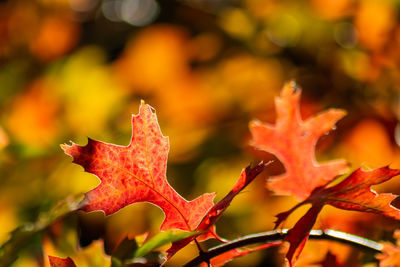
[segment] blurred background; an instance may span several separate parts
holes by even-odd
[[[265,186],[265,178],[285,171],[277,159],[269,154],[256,151],[249,146],[249,120],[256,118],[273,124],[275,119],[274,100],[284,83],[293,79],[303,88],[301,112],[304,118],[330,107],[344,108],[349,114],[338,123],[337,130],[321,138],[317,146],[317,157],[320,161],[337,158],[346,158],[354,169],[361,165],[371,167],[383,166],[400,167],[400,26],[399,19],[400,1],[396,0],[213,0],[9,0],[0,3],[0,245],[8,240],[13,229],[22,224],[41,220],[59,201],[90,190],[98,184],[99,180],[76,165],[60,149],[59,144],[72,141],[84,146],[89,138],[127,146],[131,135],[131,114],[137,114],[141,98],[155,108],[164,135],[169,136],[171,146],[167,176],[170,183],[185,198],[192,199],[204,192],[217,192],[216,202],[228,192],[244,167],[253,162],[275,159],[272,167],[237,197],[217,225],[219,234],[229,239],[273,228],[274,215],[291,207],[297,201],[290,197],[274,196]],[[157,233],[164,216],[157,207],[142,203],[130,206],[107,218],[101,213],[79,213],[69,214],[46,227],[16,247],[19,257],[12,266],[49,266],[44,255],[71,256],[79,266],[106,266],[110,252],[125,237]],[[334,228],[378,240],[390,238],[393,230],[400,225],[373,216],[324,208],[316,227]],[[326,255],[334,255],[339,263],[347,263],[364,256],[357,251],[336,243],[313,241],[308,243],[299,264],[320,266]],[[252,266],[282,266],[284,254],[281,249],[269,249],[233,262],[231,266],[240,266],[245,263]],[[189,246],[172,258],[170,266],[178,266],[197,255],[196,248]],[[399,178],[375,189],[400,194]],[[291,227],[303,210],[291,216],[286,226]]]

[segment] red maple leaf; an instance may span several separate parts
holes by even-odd
[[[74,144],[61,146],[65,153],[73,157],[73,162],[82,166],[88,172],[96,175],[102,181],[97,187],[85,194],[81,210],[88,211],[103,210],[107,216],[130,204],[137,202],[150,202],[161,208],[165,214],[165,218],[161,226],[161,230],[179,229],[189,231],[194,231],[205,215],[213,205],[214,194],[205,194],[191,201],[187,201],[168,184],[166,177],[166,169],[169,146],[168,138],[162,135],[157,119],[156,114],[152,112],[152,108],[142,102],[138,115],[132,117],[132,136],[131,143],[127,146],[118,146],[89,139],[87,146],[81,146]]]
[[[315,146],[319,137],[333,128],[335,123],[345,115],[345,111],[336,109],[330,109],[306,120],[302,121],[299,109],[299,100],[301,91],[292,81],[284,86],[280,96],[275,99],[277,118],[275,126],[255,120],[250,123],[250,128],[253,138],[251,143],[255,148],[272,153],[281,160],[286,169],[285,173],[268,181],[268,187],[278,194],[286,194],[293,195],[302,200],[308,197],[313,190],[330,182],[333,178],[346,172],[348,167],[344,160],[336,160],[323,163],[317,163],[315,156]]]
[[[291,265],[300,254],[319,213],[324,205],[328,204],[341,209],[358,211],[374,213],[395,219],[400,221],[400,210],[394,207],[390,203],[398,196],[387,193],[378,194],[371,189],[371,186],[382,183],[400,174],[400,170],[385,167],[381,168],[365,171],[360,168],[356,170],[344,180],[336,185],[329,187],[321,187],[314,190],[308,198],[288,211],[278,214],[277,219],[276,226],[278,226],[296,209],[305,204],[311,204],[312,206],[302,218],[297,222],[293,228],[289,230],[285,240],[291,243],[286,257]]]
[[[72,259],[68,257],[66,258],[65,259],[53,256],[49,256],[49,260],[50,264],[51,267],[76,267],[76,266]]]

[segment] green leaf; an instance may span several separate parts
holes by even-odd
[[[113,257],[112,256],[111,263],[111,267],[118,267],[122,266],[122,261],[120,259]]]
[[[153,250],[157,248],[166,244],[178,241],[189,237],[198,234],[198,232],[194,231],[190,232],[186,231],[174,230],[168,230],[170,231],[161,232],[156,235],[148,241],[145,243],[135,251],[134,257],[141,257],[147,254]]]

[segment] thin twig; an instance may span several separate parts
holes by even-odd
[[[184,265],[184,267],[198,266],[202,262],[208,262],[212,258],[230,250],[248,245],[260,243],[269,243],[284,239],[288,231],[286,228],[281,230],[277,230],[248,235],[228,242],[210,249],[204,252],[200,255]],[[334,230],[326,229],[328,230],[313,230],[310,232],[309,239],[322,240],[330,240],[351,245],[366,251],[373,253],[380,253],[383,247],[380,243],[354,235]]]
[[[198,239],[194,239],[196,245],[198,249],[200,254],[201,254],[205,252],[203,248],[202,248],[200,244],[197,240]]]

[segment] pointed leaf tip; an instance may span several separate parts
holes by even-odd
[[[282,95],[291,94],[300,94],[301,92],[301,87],[295,82],[297,81],[291,80],[284,85],[284,89],[282,91]]]

